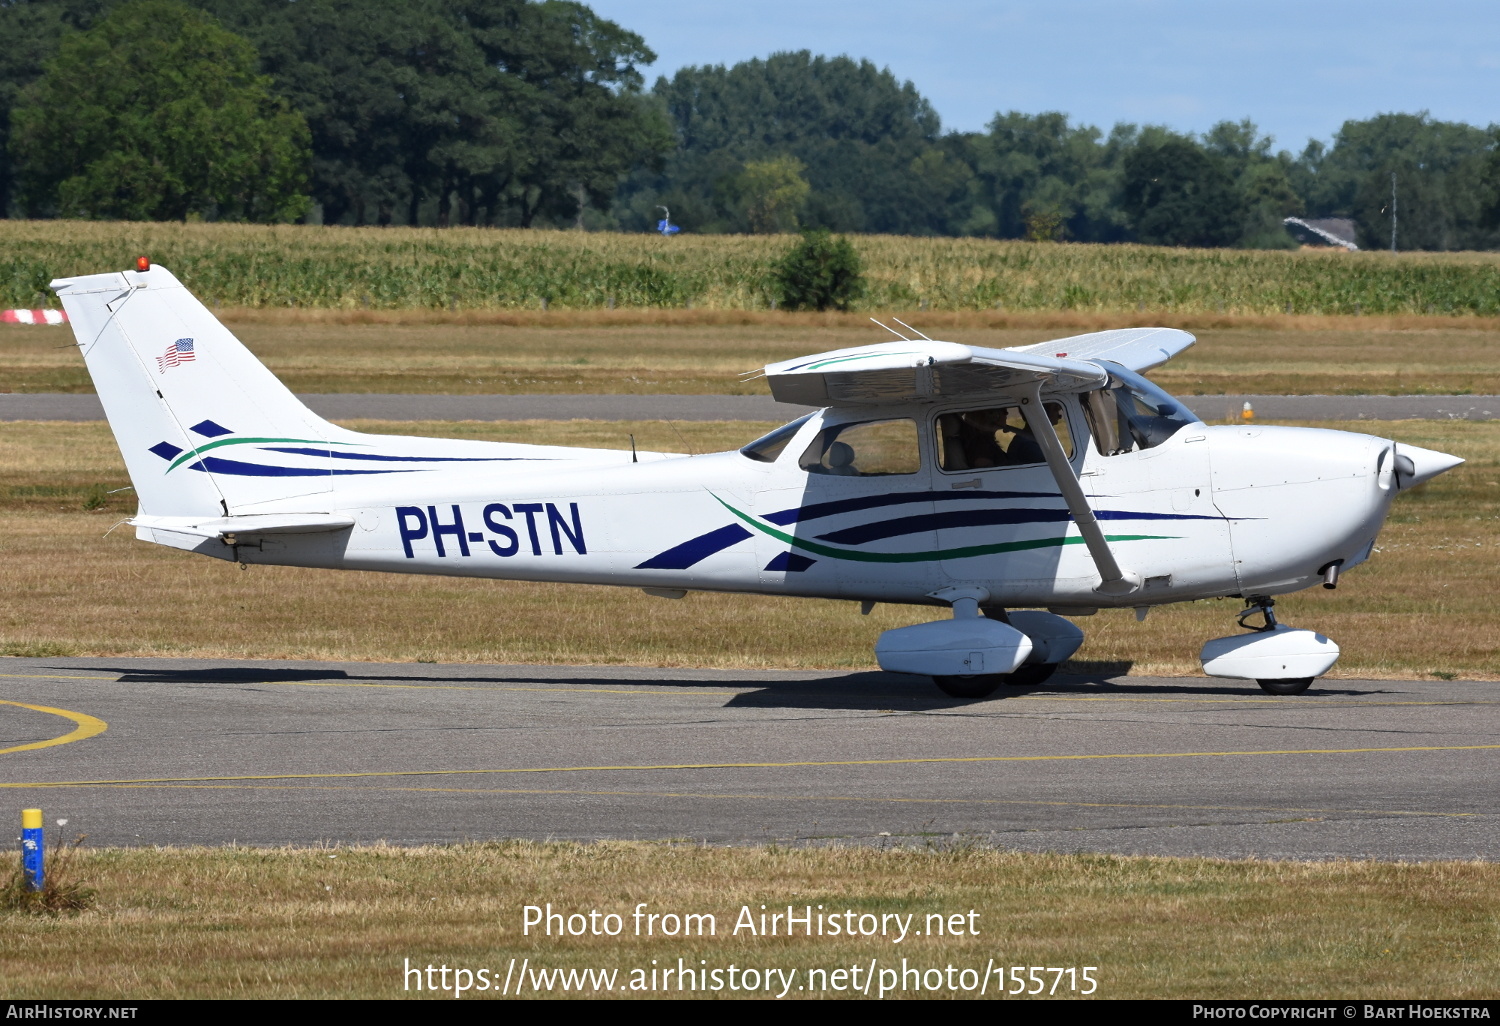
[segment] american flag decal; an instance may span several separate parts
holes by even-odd
[[[157,358],[161,374],[170,368],[177,366],[181,363],[194,361],[194,341],[191,337],[177,340],[169,346],[164,354]]]

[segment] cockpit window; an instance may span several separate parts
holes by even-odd
[[[1043,451],[1020,405],[940,414],[937,421],[939,464],[943,471],[960,472],[1036,464],[1046,461]],[[1049,419],[1067,457],[1073,457],[1073,442],[1065,411],[1061,403],[1049,402],[1044,405]]]
[[[789,423],[777,428],[739,450],[741,454],[755,461],[770,463],[775,462],[798,431],[814,414],[808,414]]]
[[[842,476],[884,476],[916,473],[920,467],[917,430],[914,420],[903,418],[836,425],[826,428],[817,435],[801,457],[800,466],[809,473]]]
[[[1110,373],[1110,381],[1105,387],[1083,394],[1082,400],[1096,448],[1101,455],[1109,456],[1152,448],[1163,443],[1184,427],[1201,421],[1185,407],[1149,380],[1116,364],[1102,363]]]

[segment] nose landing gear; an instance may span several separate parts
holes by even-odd
[[[1325,636],[1309,630],[1295,629],[1278,622],[1273,610],[1274,600],[1268,596],[1250,596],[1237,618],[1240,626],[1251,633],[1210,640],[1204,645],[1200,655],[1205,672],[1214,676],[1256,680],[1261,689],[1275,695],[1295,695],[1306,691],[1314,679],[1330,670],[1340,655],[1338,646]],[[1246,622],[1256,615],[1261,618],[1261,623]]]

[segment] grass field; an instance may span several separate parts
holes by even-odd
[[[813,318],[741,324],[570,324],[560,317],[557,324],[288,323],[260,318],[230,323],[237,333],[293,391],[478,394],[517,393],[740,394],[767,392],[764,379],[744,381],[740,375],[770,362],[846,346],[869,344],[891,337],[869,322]],[[1245,392],[1256,394],[1500,394],[1500,332],[1452,323],[1445,327],[1355,331],[1324,328],[1209,327],[1198,329],[1199,343],[1151,375],[1171,391],[1186,394]],[[68,327],[0,326],[0,390],[18,392],[90,392],[94,390]],[[916,321],[936,336],[957,342],[1000,347],[1028,344],[1077,332],[1079,327],[989,327],[958,322],[942,328]]]
[[[262,567],[241,571],[237,566],[135,541],[130,528],[109,529],[135,510],[128,480],[103,423],[8,423],[0,427],[0,653],[22,655],[157,655],[213,657],[623,664],[702,667],[873,668],[872,643],[881,630],[933,618],[930,610],[883,606],[862,618],[853,602],[703,594],[673,603],[626,589]],[[1293,624],[1314,627],[1338,640],[1345,654],[1334,675],[1495,678],[1500,670],[1500,626],[1492,596],[1500,565],[1500,422],[1415,421],[1379,424],[1390,437],[1464,456],[1470,463],[1399,499],[1372,561],[1347,575],[1337,592],[1315,589],[1282,599],[1277,609]],[[1205,639],[1230,632],[1238,603],[1226,600],[1163,607],[1138,624],[1130,611],[1111,611],[1078,621],[1089,636],[1075,667],[1169,674],[1197,673],[1196,650]],[[631,432],[643,449],[716,451],[744,443],[770,425],[743,423],[577,422],[355,423],[367,430],[624,448]],[[1322,425],[1366,431],[1369,423]]]
[[[49,305],[48,281],[54,277],[127,268],[142,253],[170,268],[211,306],[359,310],[511,310],[632,308],[766,310],[777,297],[770,266],[793,241],[787,236],[688,236],[674,237],[531,230],[369,228],[36,221],[0,221],[0,307]],[[873,310],[980,310],[1242,315],[1500,315],[1500,255],[1314,251],[1189,250],[1126,245],[1040,244],[994,240],[856,236],[855,243],[866,265],[869,290],[863,306]]]
[[[8,999],[172,998],[432,997],[403,990],[403,965],[486,968],[499,985],[512,958],[535,969],[616,969],[618,984],[651,965],[798,970],[791,997],[809,969],[865,966],[973,969],[980,975],[990,966],[1095,966],[1100,998],[1492,998],[1500,959],[1500,865],[1474,863],[1385,864],[1372,862],[1292,863],[1009,853],[960,847],[920,850],[711,848],[632,843],[550,844],[511,842],[441,848],[108,850],[82,853],[75,870],[99,895],[95,910],[54,919],[0,913],[0,971]],[[885,914],[976,913],[977,936],[909,936],[899,945],[876,939],[732,936],[740,907],[765,905]],[[522,906],[548,903],[564,914],[593,910],[625,916],[622,936],[557,939],[521,936]],[[643,901],[650,911],[712,913],[717,923],[713,938],[634,937],[629,915]]]

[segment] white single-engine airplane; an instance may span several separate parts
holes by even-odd
[[[1200,657],[1210,675],[1257,680],[1267,692],[1295,695],[1332,667],[1340,651],[1326,636],[1276,623],[1272,596],[1338,580],[1339,573],[1367,560],[1395,495],[1461,463],[1457,457],[1372,436],[1320,429],[1205,424],[1141,374],[1194,343],[1189,333],[1160,327],[1106,331],[1011,349],[990,349],[917,338],[828,352],[764,368],[778,400],[824,407],[732,452],[688,455],[363,434],[332,425],[307,409],[168,271],[141,258],[135,270],[54,281],[138,494],[137,538],[219,558],[252,563],[628,586],[673,599],[695,590],[793,595],[950,607],[953,618],[885,631],[874,648],[883,669],[929,675],[950,696],[983,697],[1002,684],[1038,684],[1079,648],[1084,634],[1066,617],[1214,597],[1244,597],[1240,634],[1207,642]]]

